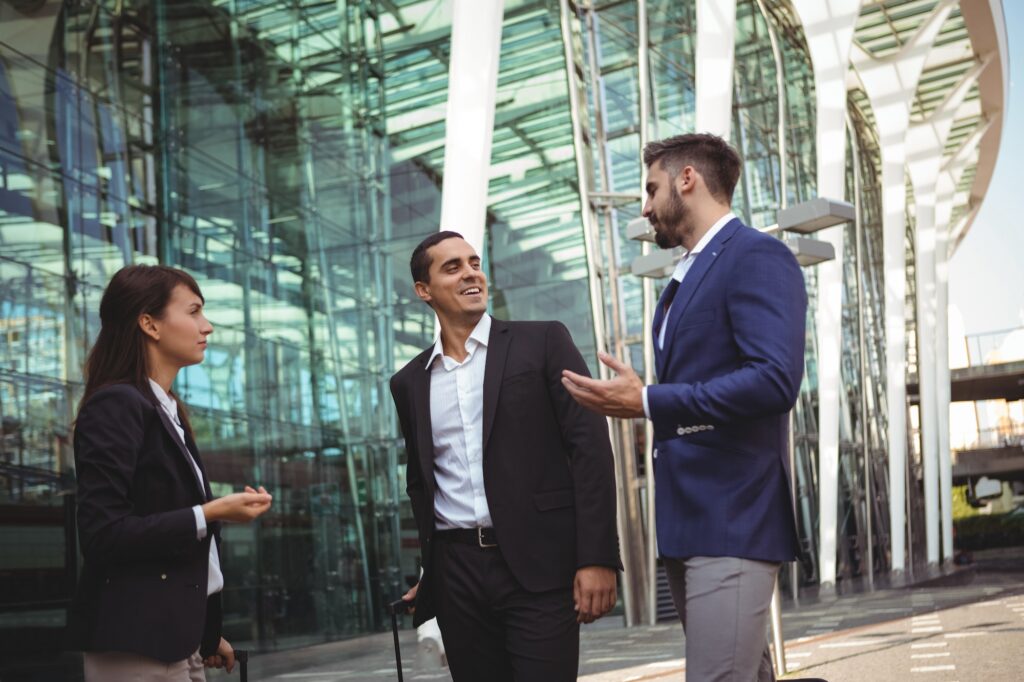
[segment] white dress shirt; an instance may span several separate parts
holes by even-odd
[[[730,211],[715,222],[694,247],[684,255],[677,265],[671,279],[676,280],[681,284],[697,257],[722,229],[727,224],[736,217],[734,213]],[[663,349],[668,320],[674,301],[670,301],[668,309],[665,313],[659,332],[657,340],[658,348]],[[648,404],[647,387],[645,386],[642,391],[643,410],[646,416],[650,420],[650,410]]]
[[[159,402],[160,406],[170,419],[174,426],[181,443],[189,454],[189,458],[199,486],[204,486],[202,473],[186,443],[184,430],[180,420],[176,401],[168,395],[158,383],[149,379],[152,389]],[[207,596],[211,595],[222,590],[224,586],[224,580],[219,559],[219,554],[215,540],[210,541],[208,583]],[[198,541],[202,541],[207,536],[207,524],[201,505],[195,505],[192,509],[195,517]]]
[[[484,485],[482,460],[483,454],[483,388],[487,348],[491,326],[491,317],[485,313],[465,343],[467,357],[460,363],[445,355],[439,335],[425,370],[432,372],[430,384],[430,411],[434,452],[434,474],[436,483],[435,508],[435,523],[438,530],[492,526]]]

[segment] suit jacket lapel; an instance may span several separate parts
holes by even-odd
[[[416,443],[417,453],[420,459],[421,473],[426,486],[432,491],[435,485],[433,474],[433,442],[430,405],[430,383],[432,371],[426,364],[432,351],[432,347],[425,352],[421,362],[422,368],[413,373],[412,397],[416,434]]]
[[[187,469],[192,479],[205,498],[209,500],[206,488],[196,477],[196,473],[192,463],[192,458],[185,443],[180,438],[175,427],[162,407],[156,404],[156,410],[165,429],[171,437],[173,441],[177,446],[181,454],[185,459]]]
[[[666,285],[662,292],[653,315],[652,326],[652,336],[656,366],[656,375],[660,377],[664,353],[658,342],[660,329],[660,325],[666,322],[663,318],[665,307],[668,302],[669,285]]]
[[[665,346],[662,356],[662,366],[668,362],[674,347],[670,340],[676,327],[685,314],[687,308],[693,296],[701,282],[724,248],[726,243],[742,223],[736,218],[726,224],[704,249],[698,254],[679,287],[665,323]]]
[[[508,325],[503,321],[492,318],[492,324],[488,343],[484,377],[483,396],[483,427],[482,452],[486,455],[488,441],[492,429],[511,336]]]
[[[210,484],[210,480],[201,457],[200,457],[198,448],[190,433],[186,432],[185,436],[187,448],[192,455],[202,475],[204,488],[207,500],[212,499],[212,490]]]

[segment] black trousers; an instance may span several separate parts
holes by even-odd
[[[579,632],[571,587],[540,593],[527,592],[512,575],[499,548],[482,548],[471,545],[439,540],[434,549],[434,572],[436,613],[453,682],[567,682],[577,679],[579,651]]]

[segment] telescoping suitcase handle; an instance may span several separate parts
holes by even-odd
[[[400,599],[387,604],[387,611],[391,617],[397,670],[398,674],[398,682],[404,682],[401,658],[398,630],[398,616],[409,613],[415,603]]]
[[[248,682],[247,667],[249,656],[249,651],[242,649],[237,649],[234,651],[236,662],[239,666],[239,682]]]

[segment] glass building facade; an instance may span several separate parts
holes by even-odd
[[[73,420],[82,389],[81,364],[98,331],[98,303],[108,279],[126,263],[166,263],[196,276],[215,330],[204,363],[182,371],[175,388],[186,402],[216,495],[260,483],[275,495],[274,508],[255,524],[225,528],[225,635],[237,646],[270,651],[349,637],[385,628],[382,606],[418,577],[420,552],[405,492],[405,455],[388,389],[390,375],[434,340],[434,316],[413,294],[407,263],[414,244],[439,227],[453,4],[446,0],[287,0],[14,0],[0,4],[0,659],[0,675],[53,661],[79,566],[74,524]],[[505,0],[483,254],[496,317],[563,320],[595,373],[597,348],[608,347],[644,366],[644,303],[660,292],[627,272],[644,247],[623,237],[626,224],[640,215],[641,141],[694,130],[696,1],[646,0],[647,26],[640,31],[637,2],[575,3],[569,0]],[[847,199],[857,206],[858,220],[846,228],[843,287],[838,573],[841,580],[863,576],[871,543],[875,572],[888,566],[882,224],[879,144],[868,99],[854,91],[848,101]],[[745,161],[733,209],[754,227],[769,228],[778,208],[816,197],[815,83],[804,32],[789,1],[737,0],[731,139]],[[816,272],[806,268],[810,299],[805,381],[794,416],[794,476],[799,532],[806,555],[795,578],[800,586],[818,583]],[[617,448],[620,476],[644,482],[645,424],[624,424]],[[624,552],[642,552],[645,497],[639,484],[620,507],[634,531],[624,537]],[[647,41],[648,80],[641,84],[640,35]],[[920,454],[911,458],[912,481],[920,482]]]

